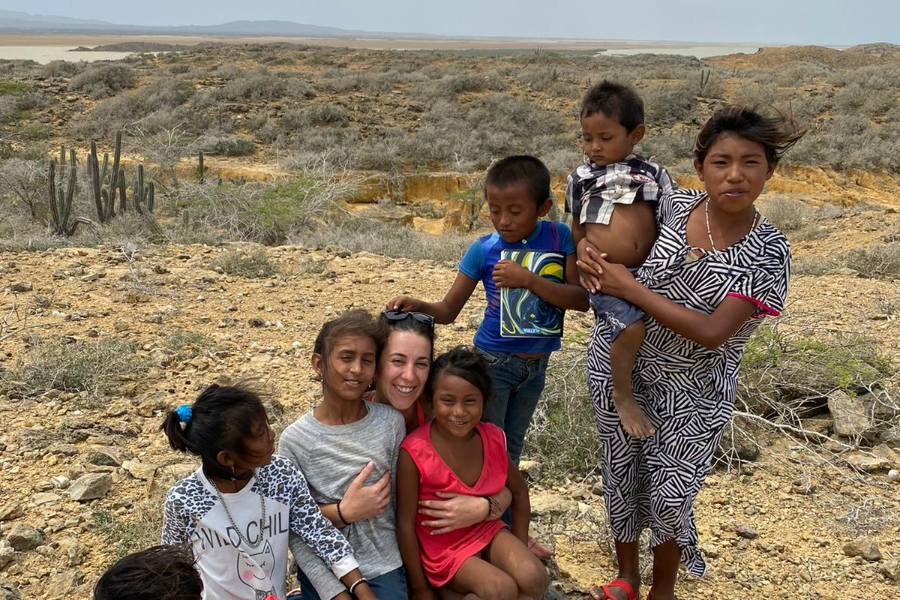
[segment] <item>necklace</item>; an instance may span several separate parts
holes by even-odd
[[[705,206],[705,218],[708,237],[713,252],[717,252],[720,251],[716,248],[710,228],[709,211],[710,199],[707,195]],[[750,230],[751,232],[758,225],[760,214],[754,205],[754,218]]]
[[[265,501],[263,495],[259,492],[261,510],[260,527],[260,537],[255,544],[250,543],[248,539],[243,535],[232,516],[221,492],[212,477],[208,478],[212,484],[216,492],[217,496],[225,511],[231,525],[238,535],[241,542],[247,546],[254,549],[259,547],[263,540],[262,532],[266,518]],[[256,477],[256,471],[251,468],[251,473],[252,479]]]

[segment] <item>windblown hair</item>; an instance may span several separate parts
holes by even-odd
[[[703,163],[710,149],[721,136],[730,133],[760,144],[764,150],[769,165],[777,165],[783,156],[807,131],[807,127],[799,125],[790,114],[778,111],[776,115],[767,116],[762,114],[755,109],[737,105],[727,105],[717,109],[700,131],[694,144],[693,153],[697,162]]]
[[[387,328],[383,323],[374,319],[370,313],[361,309],[355,309],[345,312],[340,316],[325,323],[316,338],[314,343],[313,352],[323,357],[323,365],[328,368],[328,359],[334,346],[339,339],[349,336],[358,336],[369,337],[375,343],[376,351],[376,362],[384,345],[387,334]]]
[[[244,385],[222,387],[214,384],[204,390],[190,408],[192,413],[190,420],[182,425],[178,415],[173,409],[159,428],[165,432],[171,447],[175,450],[200,456],[204,472],[207,476],[222,479],[232,479],[232,471],[219,462],[217,456],[220,451],[232,451],[244,456],[246,452],[244,440],[252,436],[253,428],[261,422],[268,422],[266,411],[257,393]]]
[[[189,547],[172,545],[160,545],[123,557],[105,572],[96,584],[93,591],[93,600],[201,600],[203,586],[201,578],[194,564],[195,560]]]
[[[504,158],[491,165],[487,172],[484,184],[486,199],[488,187],[503,189],[521,182],[526,185],[530,197],[540,206],[551,197],[550,185],[551,181],[550,172],[541,160],[533,156],[525,155],[517,155]]]
[[[630,133],[639,125],[644,124],[644,102],[634,89],[628,86],[607,80],[603,80],[591,87],[585,95],[582,101],[580,116],[584,118],[600,113],[611,119],[616,119]]]
[[[429,397],[433,397],[433,391],[435,384],[442,375],[446,374],[459,377],[470,383],[480,391],[486,404],[492,395],[492,384],[490,374],[490,367],[485,359],[468,346],[458,346],[439,356],[433,363],[426,386],[425,394]]]

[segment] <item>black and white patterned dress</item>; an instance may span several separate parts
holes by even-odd
[[[790,249],[785,236],[766,220],[733,246],[697,257],[686,242],[686,226],[691,210],[706,198],[705,191],[678,190],[661,198],[658,211],[659,236],[637,279],[648,288],[685,307],[709,314],[729,295],[751,300],[758,309],[726,343],[712,351],[667,329],[649,316],[646,320],[646,335],[634,369],[634,394],[658,432],[644,441],[626,435],[613,404],[608,341],[603,320],[595,324],[589,344],[588,380],[599,432],[603,441],[602,464],[604,498],[613,535],[620,542],[636,541],[644,527],[652,529],[651,547],[675,538],[680,548],[682,560],[695,576],[705,572],[693,516],[693,502],[709,470],[712,457],[734,408],[737,376],[745,343],[765,315],[777,316],[784,307],[790,267]]]

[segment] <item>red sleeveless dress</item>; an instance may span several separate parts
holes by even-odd
[[[433,500],[440,499],[435,492],[443,492],[485,496],[497,494],[506,486],[508,461],[504,432],[490,423],[479,422],[475,430],[481,435],[483,446],[483,463],[481,473],[475,485],[470,487],[463,483],[438,454],[430,439],[431,422],[411,432],[403,441],[401,447],[409,453],[419,471],[419,500]],[[465,560],[477,554],[489,544],[498,531],[507,526],[500,520],[481,522],[466,528],[439,535],[430,535],[433,529],[421,525],[421,520],[417,519],[415,529],[419,544],[421,562],[427,578],[433,587],[444,586],[455,574]]]

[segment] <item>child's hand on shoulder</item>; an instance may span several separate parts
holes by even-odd
[[[520,265],[507,259],[502,259],[496,263],[493,272],[493,278],[494,282],[498,287],[507,288],[527,288],[534,274]]]
[[[414,312],[423,312],[422,310],[424,303],[420,300],[407,296],[398,296],[387,302],[385,309],[391,311]]]

